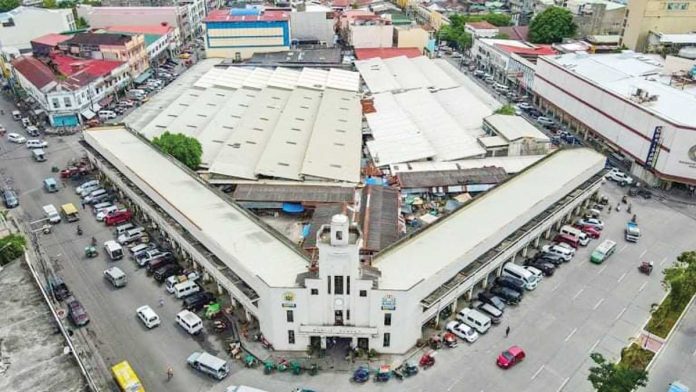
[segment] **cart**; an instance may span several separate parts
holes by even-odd
[[[271,374],[276,369],[276,365],[274,361],[269,359],[269,360],[264,361],[264,374]]]
[[[389,365],[381,365],[376,373],[374,378],[375,382],[388,382],[392,375],[392,373],[391,369]]]
[[[444,345],[449,348],[452,348],[457,347],[458,343],[456,336],[452,333],[450,332],[446,332],[443,336]]]
[[[86,247],[85,247],[84,251],[86,259],[87,258],[92,258],[98,256],[98,253],[95,246],[90,245]]]
[[[440,335],[436,334],[432,335],[429,341],[429,344],[430,348],[434,350],[442,348],[442,339]]]
[[[436,352],[434,351],[428,351],[422,356],[419,362],[419,364],[422,368],[426,369],[434,365],[435,363],[435,357],[434,359]]]
[[[290,364],[290,369],[293,375],[299,375],[301,374],[303,369],[301,364],[297,361],[292,361]]]

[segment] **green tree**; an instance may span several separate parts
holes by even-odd
[[[76,20],[76,25],[77,29],[82,29],[90,27],[87,21],[84,17],[78,17]]]
[[[23,255],[25,246],[25,238],[18,234],[12,234],[7,236],[0,239],[0,266],[7,264],[10,262]]]
[[[503,26],[510,26],[512,23],[511,15],[505,14],[488,13],[482,16],[482,20],[484,20],[498,27]]]
[[[496,114],[511,115],[515,115],[516,111],[515,107],[509,104],[506,104],[495,111]]]
[[[549,7],[535,17],[530,24],[529,29],[529,38],[532,43],[538,43],[547,44],[560,42],[565,38],[573,37],[577,30],[577,26],[573,21],[573,16],[569,9],[557,7]]]
[[[20,1],[18,0],[0,0],[0,12],[6,12],[16,8],[20,5]]]
[[[597,392],[630,392],[640,386],[647,386],[648,374],[644,369],[635,369],[610,362],[605,359],[602,354],[597,353],[593,353],[589,355],[597,366],[593,366],[589,370],[588,380]]]
[[[202,151],[202,147],[199,141],[192,137],[187,136],[181,133],[175,134],[166,131],[161,136],[153,138],[152,143],[164,152],[172,156],[191,169],[196,170],[199,166],[201,162]]]
[[[42,3],[43,8],[53,9],[58,8],[58,4],[57,4],[56,0],[43,0]]]

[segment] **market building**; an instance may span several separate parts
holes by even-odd
[[[693,109],[696,105],[696,86],[692,74],[692,61],[676,62],[672,65],[665,65],[663,58],[627,51],[616,54],[603,54],[571,53],[558,56],[542,56],[537,63],[534,90],[540,107],[591,143],[608,152],[618,165],[625,165],[636,178],[648,184],[668,188],[673,186],[686,187],[696,185],[696,115]]]
[[[486,193],[468,202],[430,226],[405,237],[368,259],[361,258],[361,249],[365,246],[366,234],[345,215],[336,214],[316,231],[317,258],[311,257],[245,210],[206,184],[195,174],[151,146],[145,139],[121,126],[89,129],[84,134],[88,157],[108,182],[118,190],[140,220],[159,232],[188,266],[203,272],[205,281],[214,281],[220,294],[227,294],[233,306],[243,309],[248,319],[258,323],[261,333],[279,351],[305,351],[309,345],[326,348],[329,340],[386,353],[405,353],[422,337],[422,326],[431,321],[437,322],[439,313],[448,307],[456,307],[459,298],[469,298],[476,287],[486,287],[490,278],[498,275],[503,264],[525,256],[529,247],[534,246],[587,205],[602,183],[605,158],[596,152],[581,148],[562,150],[550,155]]]

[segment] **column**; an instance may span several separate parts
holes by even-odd
[[[533,244],[534,248],[538,248],[539,246],[540,241],[541,237],[540,235],[539,237],[535,237],[537,238],[533,241]]]
[[[521,255],[523,257],[527,257],[528,247],[530,245],[526,245],[522,250]]]
[[[322,336],[321,338],[320,336],[320,348],[325,350],[327,348],[326,337]]]
[[[472,286],[465,294],[465,298],[467,301],[471,301],[473,296],[473,288]],[[455,310],[456,312],[456,309]]]
[[[486,275],[481,282],[481,287],[483,290],[487,289],[488,284],[489,276],[487,273]]]

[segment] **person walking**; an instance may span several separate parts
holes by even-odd
[[[161,298],[159,300],[159,307],[163,307],[164,305],[164,300],[165,299]]]
[[[507,338],[509,336],[510,330],[510,326],[507,326],[505,332],[505,337]]]
[[[172,367],[168,367],[166,372],[167,374],[167,381],[171,380],[173,377],[173,369]]]

